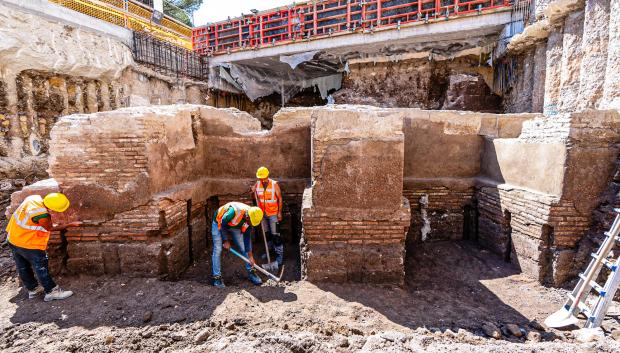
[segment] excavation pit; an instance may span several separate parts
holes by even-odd
[[[406,251],[412,251],[421,243],[440,240],[474,239],[539,282],[559,285],[572,275],[571,260],[576,254],[576,243],[587,229],[589,216],[613,168],[617,153],[618,111],[587,111],[554,118],[553,122],[536,114],[503,115],[479,113],[376,108],[364,106],[337,106],[283,109],[275,116],[272,130],[262,130],[257,119],[237,110],[191,105],[119,109],[115,111],[63,117],[51,130],[49,175],[54,179],[32,185],[13,195],[9,214],[27,194],[59,191],[68,195],[74,207],[56,219],[61,223],[81,220],[82,226],[53,233],[50,248],[52,268],[57,272],[176,278],[210,246],[209,228],[213,211],[223,203],[234,200],[250,202],[248,191],[254,181],[254,170],[266,164],[281,184],[290,226],[297,224],[287,239],[294,248],[300,247],[300,277],[315,282],[362,282],[403,284],[406,272],[415,272],[415,266],[405,266]]]

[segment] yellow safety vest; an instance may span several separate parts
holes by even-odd
[[[50,232],[43,227],[32,221],[33,217],[49,213],[47,209],[44,205],[42,197],[38,195],[31,195],[25,199],[13,214],[9,221],[6,230],[8,234],[8,241],[15,246],[28,249],[42,250],[46,250],[49,239]]]
[[[218,229],[221,229],[222,218],[230,206],[234,209],[235,215],[233,219],[226,224],[232,227],[238,226],[245,216],[250,207],[248,205],[238,202],[229,202],[219,208],[216,216],[216,220],[218,225]],[[249,226],[247,222],[241,227],[241,231],[244,232],[248,229]]]

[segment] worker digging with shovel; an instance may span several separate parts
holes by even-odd
[[[283,266],[284,246],[281,235],[278,230],[278,226],[282,219],[282,196],[279,183],[269,177],[269,170],[263,166],[258,169],[256,173],[257,181],[252,187],[252,194],[258,207],[263,211],[264,215],[261,225],[263,236],[265,240],[266,256],[269,262],[261,267],[269,271],[276,271]],[[269,253],[272,249],[276,255],[276,260],[272,263]],[[265,233],[267,233],[269,242],[266,241]]]
[[[262,281],[254,269],[256,265],[252,252],[251,228],[258,226],[263,218],[263,211],[259,208],[250,206],[240,202],[229,202],[218,209],[215,213],[213,218],[211,231],[213,244],[212,263],[213,286],[220,288],[225,288],[221,275],[221,258],[222,248],[227,250],[242,258],[246,263],[246,269],[248,273],[248,279],[255,285],[261,285]],[[230,241],[231,237],[240,253],[240,254],[232,249]]]

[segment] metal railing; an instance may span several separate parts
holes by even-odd
[[[146,32],[160,39],[181,47],[192,50],[192,44],[191,40],[192,32],[191,28],[167,16],[163,17],[159,24],[152,21],[153,10],[140,2],[129,0],[51,0],[49,1],[76,11],[134,31]]]
[[[193,78],[199,80],[207,80],[208,76],[208,61],[207,57],[177,46],[144,33],[138,32],[133,32],[133,52],[134,60],[151,68],[158,72],[171,76]]]
[[[477,13],[512,6],[513,0],[323,0],[291,5],[268,11],[259,12],[193,29],[192,39],[194,51],[203,54],[218,54],[270,45],[275,45],[339,34],[363,31],[371,31],[387,28],[393,28],[415,22],[428,22],[448,19],[454,16]]]

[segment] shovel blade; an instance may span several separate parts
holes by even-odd
[[[278,267],[278,265],[276,261],[273,262],[264,264],[262,266],[263,270],[264,269],[271,272],[276,271],[277,271]]]
[[[562,308],[551,315],[544,321],[545,325],[552,328],[558,328],[573,325],[577,323],[578,319],[571,312],[564,308]]]

